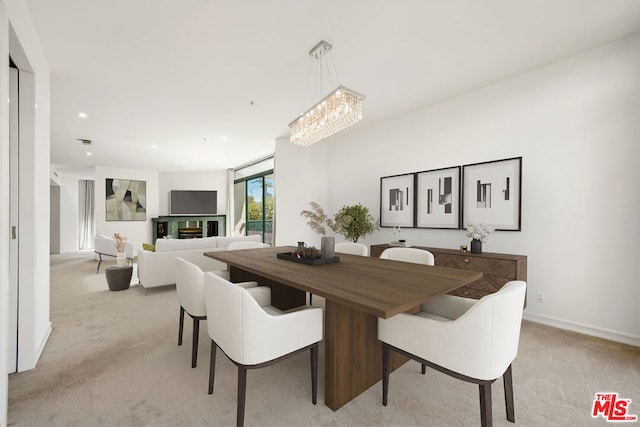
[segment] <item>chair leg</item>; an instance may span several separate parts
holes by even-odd
[[[391,349],[386,343],[382,343],[382,373],[383,395],[383,406],[387,406],[388,398],[389,379],[390,369]]]
[[[480,402],[481,418],[481,427],[492,427],[492,405],[491,388],[491,384],[480,384],[479,387]]]
[[[183,332],[184,322],[184,315],[185,311],[183,307],[181,305],[180,309],[179,322],[179,327],[178,346],[182,345]]]
[[[515,420],[514,399],[513,394],[512,371],[510,364],[503,376],[506,410],[507,420],[515,424]]]
[[[101,254],[97,254],[99,255],[99,260],[96,272],[97,275],[99,272],[100,267],[102,260],[102,256]]]
[[[245,409],[246,391],[247,369],[241,366],[238,366],[238,391],[237,414],[237,426],[242,427],[244,424],[244,415]]]
[[[426,364],[422,364],[421,371],[421,372],[424,376],[426,373]]]
[[[309,296],[309,304],[311,307],[312,303],[312,300],[313,294],[310,293]]]
[[[199,338],[199,324],[200,320],[195,318],[193,320],[193,330],[192,353],[192,365],[191,363],[192,368],[195,368],[197,364],[198,338]]]
[[[319,347],[317,342],[315,345],[311,347],[310,352],[311,371],[312,389],[312,402],[315,406],[317,403],[317,385],[318,363],[318,351]]]
[[[215,368],[216,354],[216,350],[217,346],[213,340],[211,340],[211,355],[210,360],[209,381],[208,394],[213,394],[214,382]]]

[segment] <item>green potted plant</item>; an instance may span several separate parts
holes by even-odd
[[[337,232],[350,241],[357,242],[360,237],[365,237],[370,234],[379,229],[379,222],[370,215],[368,208],[358,203],[357,205],[345,206],[335,215],[336,222],[340,222],[341,218],[350,217],[351,221],[344,223]]]

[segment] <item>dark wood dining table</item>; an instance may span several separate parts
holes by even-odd
[[[388,318],[407,311],[415,312],[418,306],[430,299],[481,279],[483,273],[471,271],[424,265],[339,253],[340,262],[318,265],[309,265],[277,258],[277,253],[290,253],[296,248],[288,247],[209,252],[204,255],[226,263],[229,269],[232,281],[257,281],[259,285],[271,287],[272,305],[285,310],[306,304],[306,292],[325,298],[324,322],[325,370],[325,404],[335,411],[379,381],[381,377],[382,356],[380,343],[377,338],[377,318]],[[408,360],[396,353],[391,363],[394,369]]]

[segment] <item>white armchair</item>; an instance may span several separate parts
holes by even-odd
[[[237,426],[242,426],[244,422],[244,414],[247,370],[267,366],[293,354],[309,349],[311,353],[312,393],[312,403],[317,404],[317,376],[318,344],[322,337],[322,308],[311,308],[285,313],[271,305],[271,289],[264,286],[244,289],[208,271],[205,275],[205,289],[207,313],[207,327],[212,343],[208,393],[213,394],[216,352],[218,346],[238,368]]]
[[[335,252],[364,256],[368,256],[369,254],[368,247],[362,243],[352,242],[340,242],[335,244]]]
[[[94,237],[94,250],[97,255],[99,260],[96,273],[99,273],[99,269],[102,262],[103,261],[102,256],[108,256],[115,257],[117,256],[116,243],[114,238],[106,235],[99,234]],[[127,259],[131,262],[133,261],[134,253],[134,244],[130,241],[125,241],[125,252]]]
[[[176,257],[176,288],[178,300],[180,307],[179,327],[178,346],[182,345],[185,311],[193,320],[192,355],[192,368],[195,368],[197,364],[197,354],[199,335],[199,321],[207,319],[204,288],[204,273],[199,266],[191,263],[180,257]],[[237,283],[236,286],[247,287],[257,286],[256,282]]]
[[[389,378],[390,352],[396,351],[423,364],[423,370],[428,366],[459,379],[479,385],[481,417],[482,426],[492,426],[491,384],[503,375],[507,420],[515,422],[511,365],[517,354],[523,307],[527,283],[520,281],[510,281],[499,291],[476,300],[447,295],[434,298],[421,306],[421,311],[414,315],[402,314],[386,319],[378,319],[378,338],[382,342],[383,360],[383,406],[387,405]]]
[[[428,265],[434,265],[435,261],[433,254],[430,252],[425,250],[414,248],[391,247],[384,250],[379,259],[387,259]]]

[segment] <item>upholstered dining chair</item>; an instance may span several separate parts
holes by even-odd
[[[266,248],[271,246],[266,243],[257,242],[253,241],[237,241],[229,244],[226,250],[240,250],[247,249]],[[228,270],[217,270],[212,272],[225,279],[230,281],[230,274]]]
[[[178,346],[182,345],[184,324],[184,317],[185,311],[193,320],[192,357],[192,368],[195,368],[197,364],[197,354],[199,335],[199,322],[206,319],[206,310],[204,290],[204,274],[200,267],[187,261],[180,257],[176,257],[176,288],[178,300],[180,306],[179,327]],[[257,286],[256,282],[245,282],[236,285],[244,287]]]
[[[268,243],[264,243],[252,241],[238,241],[228,244],[228,250],[237,250],[248,249],[265,248],[272,247]]]
[[[205,276],[205,289],[207,313],[207,327],[211,340],[211,354],[208,393],[212,395],[214,387],[216,348],[220,348],[227,357],[238,367],[237,425],[242,426],[244,422],[247,370],[259,368],[272,364],[296,353],[309,349],[311,354],[312,398],[313,405],[317,403],[317,386],[318,344],[322,338],[322,328],[323,314],[321,308],[311,308],[285,313],[271,305],[271,291],[269,287],[263,286],[244,289],[215,274],[208,272]]]
[[[350,254],[364,256],[368,256],[369,254],[368,247],[362,243],[352,242],[341,242],[335,244],[335,252]]]
[[[380,256],[380,259],[386,259],[414,263],[429,265],[434,265],[435,261],[433,254],[430,252],[425,250],[414,248],[392,247],[384,250]]]
[[[476,300],[447,295],[436,297],[422,305],[419,314],[400,314],[387,319],[378,318],[378,337],[382,344],[383,405],[387,407],[391,351],[395,351],[421,363],[423,375],[427,366],[458,379],[479,385],[481,420],[482,426],[492,426],[492,408],[491,385],[502,375],[504,384],[507,421],[515,422],[511,365],[517,354],[526,286],[524,281],[510,281],[497,292]]]

